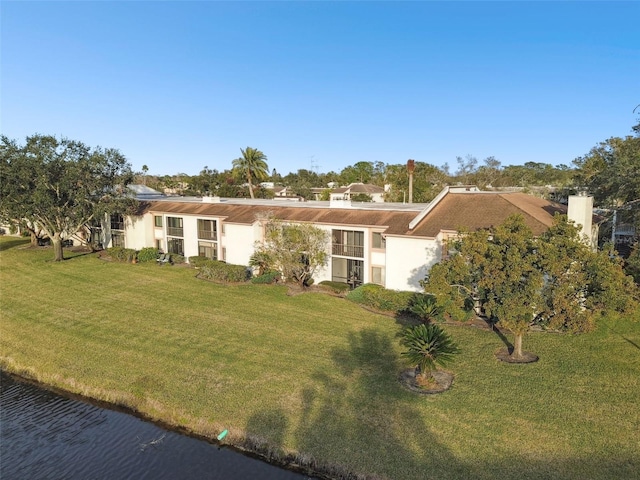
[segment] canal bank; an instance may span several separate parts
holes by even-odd
[[[0,465],[0,478],[15,479],[39,478],[56,479],[111,479],[115,478],[158,479],[230,479],[303,480],[311,477],[275,466],[232,449],[188,436],[141,419],[131,414],[57,391],[53,391],[24,379],[0,371],[0,437],[2,445],[2,461]]]

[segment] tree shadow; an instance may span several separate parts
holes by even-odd
[[[260,456],[275,463],[295,464],[298,471],[327,478],[373,479],[380,478],[436,478],[440,480],[467,478],[482,479],[550,478],[559,479],[592,478],[596,479],[633,478],[640,467],[640,456],[626,453],[611,457],[605,453],[585,458],[579,455],[546,457],[543,453],[533,451],[528,454],[509,454],[500,448],[488,458],[478,458],[468,454],[468,460],[457,457],[448,446],[440,441],[438,435],[446,419],[428,416],[428,405],[442,397],[423,397],[404,390],[397,379],[402,367],[393,347],[394,335],[371,328],[349,334],[345,346],[330,351],[334,367],[329,371],[325,368],[311,372],[312,380],[300,392],[300,413],[294,418],[287,418],[287,412],[277,408],[257,412],[249,419],[246,430],[261,436],[251,437]],[[300,453],[287,456],[285,445]]]
[[[311,465],[319,466],[319,459],[332,459],[328,465],[322,465],[322,471],[332,477],[347,478],[355,472],[375,477],[392,478],[422,478],[431,466],[436,470],[449,470],[453,478],[469,471],[467,467],[463,468],[446,447],[440,444],[420,412],[411,406],[425,400],[402,389],[398,377],[401,367],[392,344],[392,337],[370,328],[348,336],[346,348],[336,348],[331,352],[336,372],[317,371],[313,375],[317,387],[307,387],[302,394],[302,418],[295,433],[298,449],[308,455]]]
[[[11,249],[21,245],[29,244],[30,243],[30,239],[26,238],[20,238],[16,237],[18,238],[7,240],[3,240],[0,244],[0,251],[3,251]]]

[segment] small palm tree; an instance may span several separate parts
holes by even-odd
[[[443,308],[437,304],[435,297],[431,295],[417,295],[413,301],[409,309],[414,314],[420,318],[424,323],[428,323],[433,320],[437,319],[443,312]]]
[[[252,179],[263,180],[267,179],[269,175],[268,171],[267,158],[265,154],[259,150],[249,147],[245,148],[247,149],[241,149],[242,157],[233,160],[232,165],[234,170],[246,177],[248,184],[251,198],[254,198]]]
[[[423,379],[427,381],[431,379],[434,371],[440,366],[444,366],[452,361],[455,355],[459,353],[459,348],[447,333],[437,325],[433,324],[421,324],[417,326],[408,328],[404,331],[402,342],[408,349],[407,351],[402,353],[407,359],[410,364],[417,366],[417,372]]]

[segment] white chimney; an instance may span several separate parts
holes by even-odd
[[[597,238],[594,238],[594,233],[592,220],[593,216],[593,197],[582,192],[578,195],[572,195],[568,197],[568,208],[567,213],[568,219],[574,222],[580,229],[579,233],[581,238],[587,237],[585,241],[593,248],[597,245]]]
[[[205,203],[220,203],[220,197],[218,196],[203,196],[202,198],[202,202]]]

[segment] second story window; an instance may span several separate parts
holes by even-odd
[[[206,240],[217,240],[217,226],[215,220],[208,220],[198,219],[198,238]]]
[[[372,248],[377,249],[385,249],[386,247],[386,240],[382,233],[380,232],[373,232],[372,237]]]
[[[124,219],[123,215],[119,214],[112,214],[110,217],[110,226],[111,230],[123,230],[125,229],[124,224]]]
[[[364,258],[364,232],[360,231],[338,230],[332,230],[332,254],[337,255]]]
[[[183,219],[179,217],[167,217],[167,235],[178,237],[183,237]]]
[[[163,227],[163,217],[158,215],[155,215],[154,218],[154,223],[155,227],[159,227],[159,228]]]

